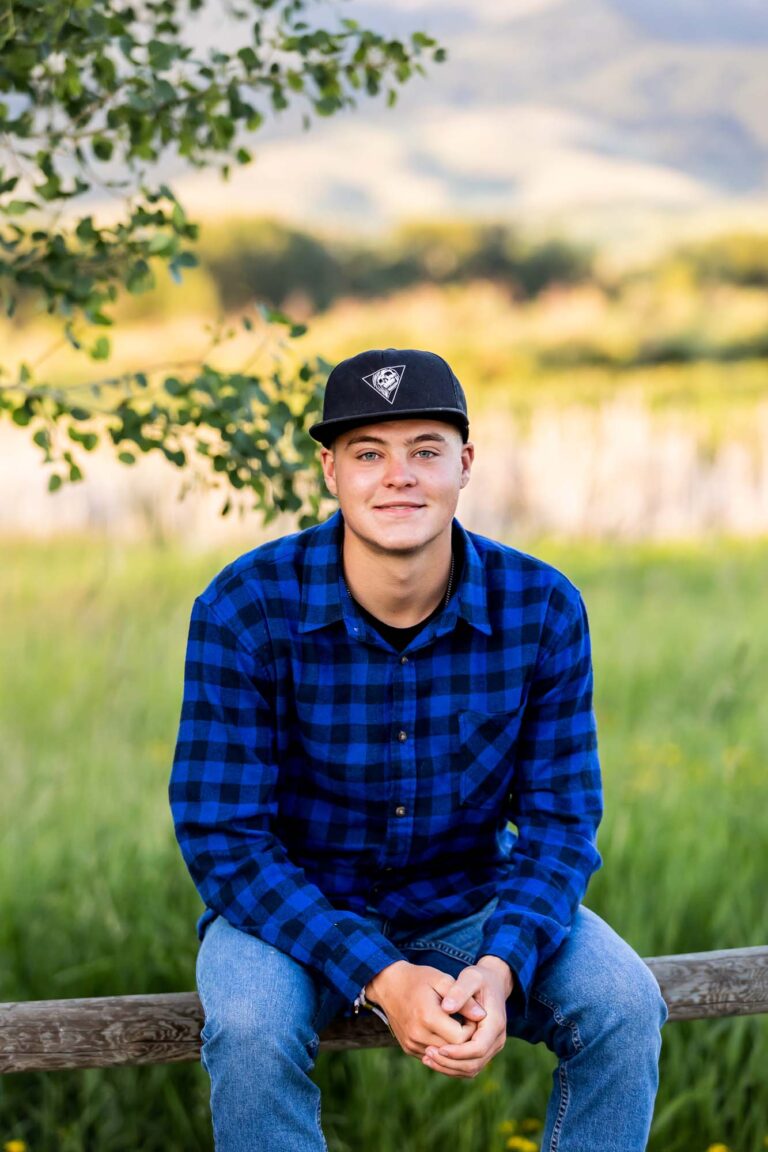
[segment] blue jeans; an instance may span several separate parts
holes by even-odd
[[[640,1152],[646,1147],[658,1081],[660,1031],[667,1011],[652,973],[629,946],[594,913],[580,907],[570,935],[554,957],[539,968],[524,1018],[508,1006],[508,1035],[543,1043],[558,1057],[541,1146],[543,1152]],[[309,1077],[318,1051],[318,1035],[336,1016],[350,1012],[348,1003],[286,954],[233,927],[219,916],[209,926],[197,956],[197,984],[204,1010],[202,1062],[211,1079],[211,1104],[216,1152],[324,1152],[327,1148],[320,1124],[320,1090]],[[371,917],[410,962],[430,965],[455,975],[478,957],[484,921],[495,905],[495,900],[469,918],[407,936],[371,913]]]

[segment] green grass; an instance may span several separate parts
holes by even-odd
[[[167,781],[178,719],[186,629],[192,598],[229,557],[223,553],[192,557],[176,550],[81,541],[4,544],[0,576],[0,738],[3,772],[0,891],[0,1000],[7,1000],[182,990],[193,988],[198,900],[177,850],[167,806]],[[534,550],[567,571],[584,590],[593,629],[598,717],[608,807],[599,842],[606,866],[593,880],[587,901],[644,955],[764,943],[768,937],[765,879],[764,766],[768,760],[768,597],[768,543],[739,544],[720,542],[694,547],[559,546],[545,542]],[[487,1152],[505,1147],[501,1123],[543,1115],[553,1061],[545,1051],[513,1042],[474,1083],[437,1077],[397,1051],[322,1055],[315,1073],[324,1090],[326,1127],[332,1151]],[[26,1139],[31,1152],[201,1152],[212,1148],[204,1071],[197,1065],[10,1076],[0,1082],[0,1140]],[[756,1018],[668,1026],[652,1152],[704,1152],[710,1142],[723,1141],[735,1152],[758,1152],[768,1131],[768,1020]]]

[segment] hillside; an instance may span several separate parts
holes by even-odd
[[[372,102],[304,133],[293,116],[286,116],[261,137],[257,166],[239,173],[225,189],[211,173],[185,180],[185,193],[195,209],[216,214],[240,210],[277,211],[290,218],[359,227],[381,226],[403,215],[456,215],[554,217],[618,232],[647,214],[662,213],[684,222],[734,204],[741,217],[768,201],[768,6],[741,0],[722,7],[711,0],[642,3],[638,0],[484,0],[478,3],[442,3],[434,0],[340,4],[338,11],[399,35],[420,27],[439,36],[449,49],[449,61],[406,87],[394,111]],[[195,30],[200,42],[230,35],[211,8]]]

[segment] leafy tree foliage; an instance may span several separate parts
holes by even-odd
[[[10,319],[19,305],[54,316],[63,341],[96,362],[110,359],[114,303],[123,295],[150,292],[163,265],[177,280],[196,263],[197,228],[170,187],[152,176],[157,160],[170,157],[193,167],[216,165],[226,179],[231,166],[251,163],[247,140],[273,113],[300,106],[305,124],[355,104],[359,96],[383,94],[393,104],[399,86],[422,70],[425,57],[439,62],[445,54],[430,37],[416,31],[406,42],[385,37],[343,17],[330,29],[313,18],[314,0],[237,0],[221,10],[242,29],[241,45],[231,52],[212,45],[202,52],[190,43],[189,24],[207,0],[0,0],[0,303]],[[305,510],[305,523],[318,515],[319,487],[306,481],[316,452],[305,431],[317,411],[320,384],[328,367],[320,359],[301,363],[274,362],[265,373],[220,371],[210,361],[157,366],[59,387],[46,377],[46,356],[33,363],[0,364],[0,413],[29,431],[51,469],[49,488],[83,478],[83,455],[106,441],[126,464],[139,454],[158,450],[174,464],[224,478],[232,488],[251,495],[268,519],[281,510]],[[290,339],[304,330],[280,313],[263,307],[258,322],[278,326]],[[104,193],[120,198],[120,210],[106,221],[88,203]],[[214,330],[211,352],[233,333],[232,327]],[[251,331],[255,319],[247,314],[241,321]]]

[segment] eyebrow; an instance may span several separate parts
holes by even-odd
[[[429,441],[436,441],[442,443],[447,443],[446,437],[439,433],[423,433],[404,441],[404,446],[409,447],[418,443]],[[358,444],[367,442],[386,446],[389,442],[383,438],[366,434],[363,434],[352,437],[347,443],[347,447],[351,447]]]

